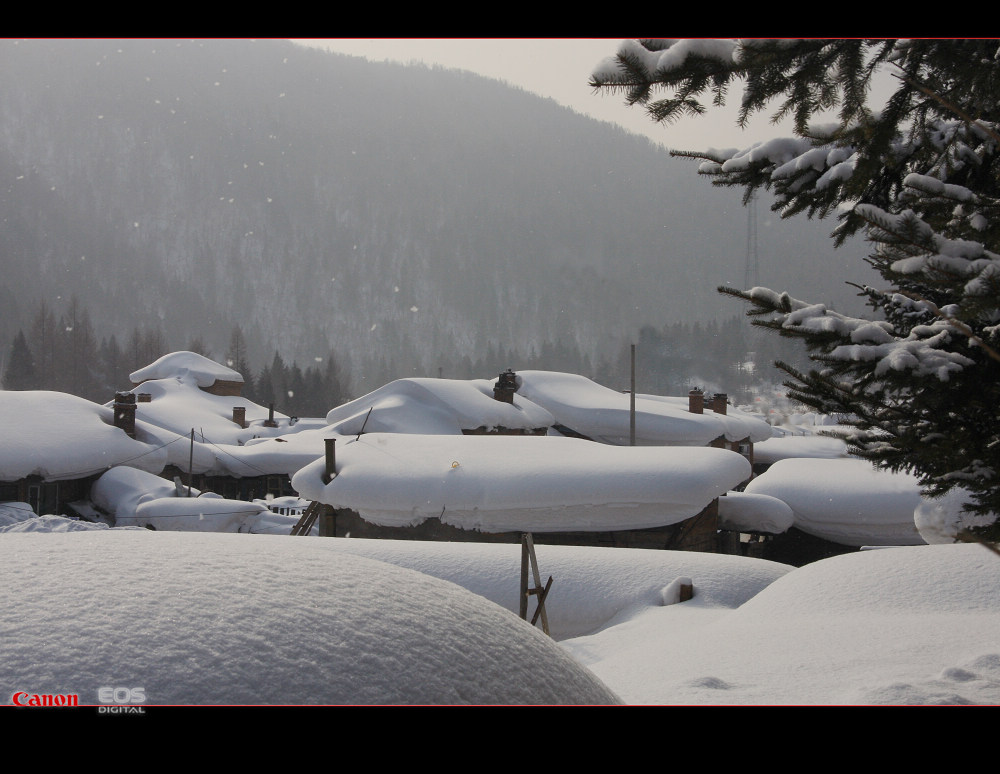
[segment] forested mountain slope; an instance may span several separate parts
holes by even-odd
[[[528,353],[557,342],[595,361],[613,358],[640,326],[727,318],[740,310],[714,292],[719,283],[740,284],[746,247],[746,214],[735,194],[692,182],[693,170],[646,141],[509,86],[458,71],[364,61],[276,41],[0,41],[0,262],[3,268],[1,341],[9,342],[43,299],[58,313],[74,294],[90,311],[96,330],[160,326],[174,349],[198,334],[222,353],[234,324],[243,327],[256,368],[279,349],[287,361],[308,362],[333,348],[349,356],[356,388],[369,388],[397,375],[436,374],[441,363],[480,359],[490,346]],[[830,251],[826,224],[780,222],[761,230],[762,279],[837,301],[851,296],[842,280],[862,279],[857,250]]]

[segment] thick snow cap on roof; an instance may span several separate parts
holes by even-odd
[[[518,394],[548,410],[560,424],[591,439],[613,445],[628,445],[630,436],[630,396],[600,385],[585,377],[576,374],[542,371],[522,371],[517,373]],[[729,415],[717,414],[708,408],[702,415],[687,411],[688,399],[636,394],[636,445],[705,446],[721,436],[733,442],[749,437],[754,443],[771,437],[771,428],[767,423],[731,408]]]
[[[173,482],[146,472],[123,466],[110,470],[99,478],[91,488],[91,498],[96,506],[114,517],[116,526],[132,526],[151,527],[157,530],[175,530],[209,532],[254,532],[258,521],[269,510],[264,505],[223,498],[191,489],[191,496],[186,496],[188,490],[184,486],[179,493]]]
[[[218,463],[232,476],[252,476],[264,473],[290,475],[325,454],[325,442],[327,438],[337,439],[338,447],[349,439],[338,435],[327,427],[318,427],[314,427],[279,437],[260,438],[247,441],[245,445],[226,449],[226,453],[217,455]]]
[[[407,378],[394,381],[362,397],[334,409],[327,414],[327,422],[333,430],[344,435],[356,435],[364,428],[365,432],[383,432],[437,434],[460,434],[464,430],[472,430],[482,427],[489,429],[500,427],[523,430],[549,427],[554,422],[550,413],[515,394],[513,405],[493,399],[492,383],[486,380],[459,380],[424,378]]]
[[[730,492],[719,499],[719,528],[741,532],[779,534],[788,530],[794,523],[794,515],[791,509],[784,501],[772,496],[742,492]]]
[[[493,532],[516,531],[600,531],[649,528],[669,525],[696,515],[715,498],[750,477],[750,462],[735,452],[713,448],[615,447],[583,440],[550,436],[436,436],[371,433],[337,446],[337,476],[323,485],[324,459],[306,466],[293,477],[292,486],[305,498],[356,510],[369,522],[387,526],[414,526],[433,516],[459,528]]]
[[[190,374],[201,388],[209,388],[217,381],[244,383],[244,377],[236,371],[196,353],[188,351],[181,351],[165,355],[152,363],[130,374],[130,379],[134,385],[149,380],[165,379]]]
[[[852,546],[920,545],[924,543],[914,523],[914,511],[921,501],[920,488],[916,477],[909,474],[877,470],[869,461],[856,459],[785,459],[775,463],[766,472],[749,483],[745,489],[746,493],[770,495],[786,502],[795,515],[794,526],[806,533],[841,544]]]
[[[188,436],[192,428],[196,431],[195,440],[207,444],[238,445],[255,438],[279,436],[321,426],[321,421],[300,421],[293,425],[287,415],[274,411],[274,427],[263,426],[270,414],[268,409],[242,396],[212,394],[200,388],[197,375],[185,370],[174,376],[148,380],[133,391],[149,394],[149,402],[136,402],[136,419],[180,436]],[[245,427],[233,421],[233,408],[243,408]],[[225,471],[225,461],[216,467]]]
[[[796,458],[844,458],[848,456],[847,445],[842,439],[826,436],[810,434],[811,435],[797,435],[775,436],[754,446],[754,463],[774,463],[781,459]]]
[[[175,496],[176,486],[173,482],[156,475],[127,466],[120,466],[109,470],[96,480],[91,488],[91,499],[95,506],[118,520],[122,520],[134,517],[137,508],[141,503],[156,499]]]
[[[97,690],[118,675],[127,676],[127,685],[144,687],[146,704],[511,704],[618,704],[618,697],[549,638],[512,613],[456,585],[409,569],[343,553],[335,558],[316,541],[267,536],[149,532],[145,530],[103,530],[83,533],[6,535],[0,546],[0,586],[19,603],[0,607],[0,630],[22,632],[5,644],[0,676],[9,703],[15,688],[78,695],[80,704],[98,704]],[[39,567],[46,567],[46,582],[38,583]],[[80,589],[101,589],[100,594],[83,594]]]
[[[50,391],[0,391],[0,480],[14,481],[34,474],[50,481],[82,478],[116,465],[127,464],[153,472],[160,472],[167,463],[167,453],[158,441],[137,427],[141,441],[132,439],[121,429],[114,426],[112,409],[72,395]]]

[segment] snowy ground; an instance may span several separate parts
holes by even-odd
[[[140,687],[147,704],[275,704],[406,703],[873,704],[1000,703],[1000,558],[980,545],[952,545],[963,497],[923,502],[913,477],[877,472],[848,457],[843,441],[814,435],[821,417],[793,417],[774,439],[765,424],[742,413],[691,415],[681,399],[639,396],[644,428],[639,449],[560,437],[465,437],[465,427],[535,427],[554,418],[580,432],[620,443],[627,426],[627,397],[576,376],[527,371],[517,378],[532,397],[498,404],[485,381],[402,380],[328,415],[349,437],[318,420],[264,428],[265,409],[246,405],[249,428],[232,422],[232,401],[198,389],[209,378],[232,378],[232,372],[181,353],[182,374],[161,362],[140,389],[153,397],[138,409],[136,441],[112,426],[112,409],[56,393],[5,393],[0,410],[7,432],[0,454],[3,481],[37,474],[56,481],[110,468],[94,486],[90,498],[118,528],[34,513],[26,503],[0,503],[0,586],[12,603],[0,608],[0,701],[12,703],[16,694],[78,694],[81,703],[95,704],[100,688]],[[829,559],[800,568],[728,555],[539,545],[540,573],[554,580],[547,607],[553,641],[518,619],[519,545],[289,537],[299,512],[271,513],[268,502],[242,503],[210,495],[179,497],[176,485],[153,475],[182,454],[198,471],[296,473],[296,489],[312,499],[361,508],[369,517],[409,524],[433,516],[458,526],[496,530],[603,529],[642,516],[673,524],[750,476],[744,457],[721,449],[657,447],[668,439],[700,445],[705,424],[734,441],[762,428],[757,460],[775,463],[742,492],[720,498],[720,521],[742,531],[799,529],[849,545],[908,544]],[[323,484],[325,438],[338,437],[336,476]],[[677,586],[691,582],[694,598],[678,603]],[[198,441],[185,435],[197,421]]]
[[[0,665],[0,688],[9,703],[14,692],[78,694],[91,705],[100,686],[143,686],[147,703],[580,703],[691,704],[925,704],[1000,703],[1000,558],[979,545],[934,545],[864,551],[798,568],[737,557],[699,553],[537,546],[540,571],[555,578],[547,607],[557,645],[515,618],[520,546],[341,539],[88,528],[57,534],[57,517],[33,518],[29,522],[49,521],[49,529],[0,536],[0,586],[19,603],[0,610],[5,656]],[[673,605],[673,586],[686,577],[696,589],[693,600]]]
[[[32,695],[76,695],[80,704],[98,704],[102,687],[127,697],[141,694],[147,704],[607,704],[620,700],[548,637],[508,612],[455,585],[403,568],[343,553],[333,559],[321,539],[223,534],[166,533],[118,529],[6,535],[0,543],[0,583],[17,605],[0,609],[4,656],[0,663],[0,683],[7,703]]]
[[[1000,704],[1000,558],[977,544],[877,549],[825,560],[791,571],[737,609],[711,608],[699,599],[669,607],[647,607],[590,635],[563,642],[565,648],[629,703],[756,704]]]

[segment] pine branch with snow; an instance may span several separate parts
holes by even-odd
[[[848,439],[854,451],[887,469],[914,471],[930,495],[967,491],[969,513],[994,516],[991,525],[970,519],[971,535],[1000,539],[1000,211],[1000,134],[997,130],[1000,77],[997,40],[745,40],[737,41],[629,41],[594,73],[590,83],[597,89],[627,92],[630,104],[644,104],[654,120],[667,121],[704,110],[704,94],[723,104],[728,86],[744,83],[738,124],[776,104],[774,119],[792,117],[795,136],[773,139],[742,149],[672,152],[699,161],[698,171],[719,185],[744,189],[744,202],[762,188],[775,196],[772,208],[783,216],[838,217],[835,244],[862,232],[873,248],[867,260],[883,279],[881,286],[858,285],[871,313],[857,318],[765,288],[718,290],[747,302],[754,324],[803,342],[815,367],[805,372],[779,361],[792,397],[824,413],[851,414],[858,431]],[[868,91],[877,72],[887,69],[898,78],[894,93],[878,111],[868,105]],[[817,124],[817,113],[835,108],[836,122]],[[662,88],[675,95],[658,101],[652,96]]]

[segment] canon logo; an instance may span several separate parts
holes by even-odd
[[[22,691],[13,693],[12,700],[13,705],[24,707],[58,707],[79,706],[78,694],[33,694]]]

